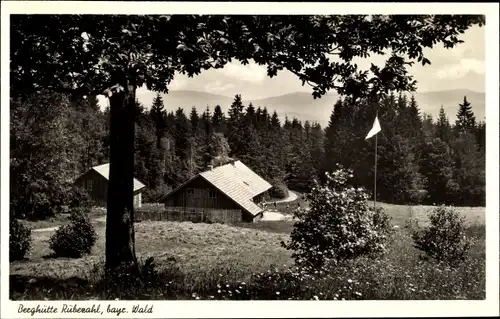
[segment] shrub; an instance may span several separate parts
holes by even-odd
[[[90,197],[90,196],[86,190],[80,187],[72,187],[68,193],[66,200],[67,206],[71,209],[80,207],[84,208],[89,207],[91,207],[93,203]]]
[[[142,196],[143,196],[143,202],[146,203],[159,203],[164,197],[167,194],[171,191],[171,187],[167,186],[168,185],[165,185],[152,189],[149,188],[145,190]]]
[[[417,229],[412,235],[415,247],[420,250],[426,253],[427,256],[439,262],[444,262],[451,266],[455,266],[466,258],[468,251],[472,244],[471,239],[467,237],[467,227],[465,223],[465,218],[453,209],[443,206],[439,206],[432,210],[429,215],[430,225],[423,229]]]
[[[322,185],[316,184],[311,193],[307,195],[310,205],[310,211],[299,209],[294,213],[298,220],[295,224],[289,243],[282,243],[283,247],[294,252],[292,256],[298,266],[320,269],[326,264],[335,263],[362,256],[373,256],[378,253],[385,251],[385,243],[391,231],[389,218],[381,208],[375,210],[367,204],[368,196],[364,189],[348,187],[347,182],[352,176],[352,172],[340,168],[332,174],[326,173],[326,182]]]
[[[59,228],[56,231],[50,238],[50,247],[54,252],[56,256],[65,257],[78,258],[91,252],[91,250],[97,239],[97,235],[94,228],[89,219],[87,214],[87,210],[81,209],[74,209],[70,216],[70,223]]]
[[[9,249],[10,261],[13,261],[23,259],[26,254],[30,249],[32,244],[31,229],[25,226],[20,222],[16,219],[11,217],[10,221],[9,242]]]
[[[277,183],[273,185],[273,186],[269,191],[269,195],[273,198],[282,199],[287,198],[289,193],[288,189],[286,185],[282,183]]]

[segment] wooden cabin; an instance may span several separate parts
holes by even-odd
[[[213,212],[239,214],[239,216],[233,216],[232,220],[239,220],[249,222],[254,222],[258,220],[262,217],[263,210],[260,204],[263,202],[265,194],[272,186],[240,161],[234,161],[214,168],[212,167],[205,171],[198,174],[167,194],[162,201],[165,205],[166,209],[174,209],[186,211],[199,211],[203,209]]]
[[[78,177],[74,183],[74,185],[87,190],[95,205],[99,207],[107,207],[107,198],[109,175],[109,163],[93,167],[92,167],[92,168]],[[134,207],[142,207],[142,193],[145,189],[145,185],[136,179],[134,177]]]

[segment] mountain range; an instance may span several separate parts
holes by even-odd
[[[302,121],[319,122],[324,128],[328,123],[334,104],[340,97],[335,93],[331,92],[319,99],[313,99],[311,93],[305,92],[294,92],[288,94],[258,99],[246,99],[242,96],[243,102],[246,107],[250,102],[256,107],[266,107],[271,114],[275,109],[282,121],[287,115],[290,119],[295,117]],[[414,93],[421,114],[428,113],[436,120],[441,104],[451,123],[455,121],[459,103],[463,102],[464,96],[466,96],[478,121],[483,121],[485,116],[485,93],[464,89],[421,92]],[[174,111],[181,106],[188,115],[194,105],[200,114],[209,106],[211,110],[218,104],[226,114],[234,98],[226,96],[197,91],[177,90],[162,95],[166,111]],[[144,91],[146,92],[138,92],[137,97],[145,107],[149,109],[156,92]]]

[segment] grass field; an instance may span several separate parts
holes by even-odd
[[[22,220],[23,224],[33,229],[39,229],[55,227],[69,223],[69,214],[59,214],[54,217],[43,220],[29,221],[31,220]],[[89,214],[89,218],[93,219],[95,218],[102,217],[106,215],[106,210],[102,208],[92,208]]]
[[[204,293],[217,280],[237,280],[251,282],[253,273],[264,273],[270,269],[282,269],[292,265],[291,253],[280,246],[280,242],[288,239],[293,226],[291,221],[265,222],[232,226],[217,224],[194,224],[190,222],[141,222],[136,224],[136,250],[139,258],[143,260],[153,255],[159,271],[171,271],[174,260],[177,284],[182,290],[174,296],[157,292],[151,299],[176,298],[190,298],[193,292]],[[341,280],[353,280],[360,283],[355,289],[359,290],[363,299],[484,299],[485,271],[484,212],[484,208],[459,208],[471,226],[471,232],[478,240],[470,252],[470,258],[457,270],[452,271],[419,258],[420,253],[413,246],[408,231],[403,226],[397,229],[386,254],[376,261],[360,260],[347,269],[339,267],[328,283],[323,283],[321,287],[326,295],[340,289],[340,295],[347,284]],[[91,288],[98,279],[96,270],[104,259],[105,224],[99,221],[96,226],[99,237],[91,255],[79,259],[51,258],[48,241],[52,232],[33,232],[34,246],[28,260],[10,263],[11,285],[11,297],[15,299],[36,299],[42,296],[52,299],[89,299],[102,297],[97,290]],[[394,225],[404,225],[408,217],[408,207],[383,204],[387,211],[393,217]],[[422,224],[426,222],[426,207],[415,207],[415,216]],[[64,282],[59,289],[53,287],[49,282]],[[69,289],[68,285],[80,288],[79,292]],[[353,297],[354,289],[346,299]],[[75,279],[83,281],[74,285]]]
[[[427,214],[433,209],[433,206],[427,205],[418,205],[414,206],[390,204],[381,202],[377,202],[377,206],[383,207],[386,212],[391,216],[393,224],[399,226],[405,226],[410,220],[417,221],[419,225],[424,226],[428,224]],[[485,207],[453,207],[465,217],[468,225],[484,224],[485,220]],[[299,204],[301,208],[309,208],[309,202],[303,198],[303,194],[298,193],[298,199],[294,201],[286,203],[277,203],[277,210],[284,214],[292,214],[293,210],[297,209]],[[269,208],[274,209],[274,205],[269,205]]]

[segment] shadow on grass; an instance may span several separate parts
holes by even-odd
[[[92,291],[92,286],[90,282],[78,277],[73,277],[65,279],[59,279],[50,277],[15,275],[10,275],[10,300],[42,300],[46,299],[53,300],[82,300],[89,299]],[[90,296],[86,298],[85,296]]]
[[[41,257],[44,259],[56,259],[60,257],[59,255],[58,257],[58,255],[54,253],[51,253],[49,254]]]

